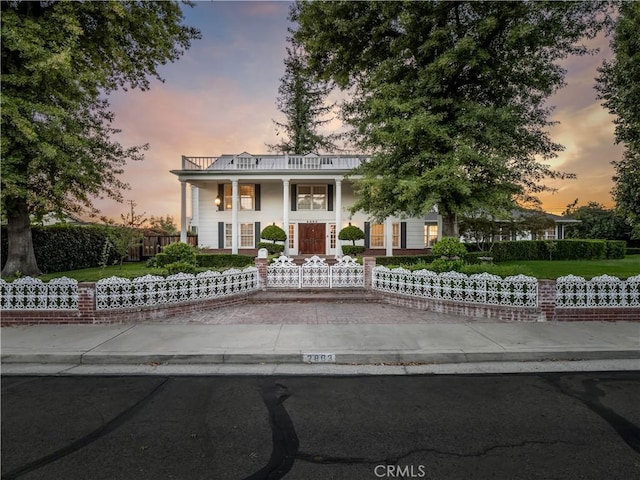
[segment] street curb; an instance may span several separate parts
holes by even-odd
[[[515,362],[569,360],[601,360],[640,359],[640,351],[636,349],[591,350],[587,349],[565,350],[509,350],[497,352],[471,352],[455,351],[433,352],[335,352],[335,361],[327,364],[350,365],[374,365],[453,364],[487,362]],[[153,364],[186,365],[224,365],[228,364],[257,365],[306,364],[303,357],[303,352],[275,353],[240,353],[162,354],[150,353],[122,354],[88,352],[83,354],[77,353],[47,353],[3,354],[0,361],[4,364],[64,364],[87,365],[130,365]]]

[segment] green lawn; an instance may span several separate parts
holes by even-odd
[[[64,276],[78,280],[80,282],[85,282],[96,281],[100,279],[115,276],[126,278],[133,278],[149,274],[156,275],[161,274],[161,269],[147,267],[145,261],[137,262],[123,263],[122,267],[121,265],[108,266],[103,268],[97,267],[69,271],[44,274],[38,278],[46,282],[51,279]]]
[[[587,279],[604,274],[625,278],[636,275],[640,275],[640,255],[632,255],[620,260],[572,261],[523,261],[505,262],[487,266],[486,270],[502,276],[520,273],[534,276],[540,279],[552,279],[571,274],[583,277]],[[64,276],[75,279],[81,282],[95,281],[113,276],[128,278],[133,278],[149,274],[161,276],[164,270],[146,267],[146,262],[132,262],[103,268],[97,267],[64,272],[59,272],[42,275],[40,278],[45,282],[51,279]],[[481,266],[475,264],[473,273],[477,273]],[[14,280],[8,277],[7,281]]]
[[[526,273],[534,276],[540,279],[555,279],[559,277],[572,274],[587,279],[605,274],[622,278],[626,278],[640,274],[640,255],[633,255],[617,260],[567,261],[518,261],[501,263],[498,265],[520,266],[527,270]]]

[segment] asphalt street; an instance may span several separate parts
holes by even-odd
[[[475,479],[595,479],[626,480],[640,478],[640,372],[334,377],[274,376],[72,376],[8,376],[2,378],[2,479],[109,479],[258,480],[373,479],[380,478]]]

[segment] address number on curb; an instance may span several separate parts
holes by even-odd
[[[335,363],[336,361],[335,354],[331,353],[303,353],[303,363]]]

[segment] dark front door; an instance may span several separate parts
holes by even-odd
[[[306,254],[325,254],[326,236],[326,224],[322,223],[307,223],[298,225],[299,245],[299,254],[303,255]]]

